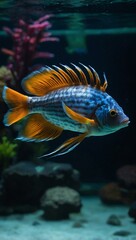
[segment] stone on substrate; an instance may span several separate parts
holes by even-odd
[[[129,216],[135,220],[136,223],[136,202],[132,203],[132,204],[129,209],[128,214]]]
[[[136,165],[125,165],[118,169],[116,175],[117,173],[117,178],[122,187],[128,188],[131,189],[136,188]]]
[[[41,206],[44,211],[44,218],[48,220],[58,220],[65,219],[69,218],[69,214],[72,213],[77,212],[75,213],[80,212],[81,206],[81,201],[80,196],[78,192],[68,187],[55,187],[46,191],[44,196],[42,197],[41,202]]]
[[[124,204],[128,205],[132,203],[136,200],[136,189],[126,189],[120,186],[119,183],[112,182],[107,184],[102,187],[99,193],[99,195],[103,203],[108,204]]]
[[[79,176],[79,172],[72,168],[71,164],[51,163],[46,163],[42,166],[37,166],[36,164],[29,162],[20,162],[8,168],[3,172],[2,179],[0,194],[0,199],[1,205],[5,205],[9,207],[10,211],[15,207],[15,213],[16,211],[16,206],[20,206],[20,210],[22,213],[21,205],[28,206],[35,206],[40,207],[40,200],[45,191],[50,188],[58,185],[63,186],[68,186],[78,190],[80,185]],[[26,206],[26,211],[28,208]],[[3,211],[4,210],[4,206],[3,207]]]
[[[99,193],[101,199],[103,203],[108,204],[121,204],[122,202],[122,197],[120,189],[117,183],[112,182],[110,183],[109,183],[102,187]]]
[[[113,214],[114,215],[110,215],[107,221],[107,224],[115,226],[121,226],[122,225],[120,220],[119,217]]]

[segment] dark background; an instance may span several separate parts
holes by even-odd
[[[126,164],[136,164],[136,34],[125,34],[91,35],[86,35],[85,38],[87,51],[85,52],[76,51],[70,55],[66,50],[67,46],[67,37],[59,35],[60,41],[57,43],[48,43],[42,47],[44,49],[55,54],[55,58],[44,61],[40,61],[40,63],[49,65],[62,63],[63,64],[68,64],[71,62],[78,64],[78,62],[82,62],[83,64],[90,65],[99,73],[101,80],[103,77],[103,72],[105,72],[108,80],[108,87],[107,91],[121,106],[129,117],[131,122],[129,126],[113,134],[100,137],[92,137],[85,139],[83,143],[73,151],[68,154],[51,160],[52,161],[72,163],[72,166],[79,170],[81,174],[81,179],[88,181],[100,181],[112,179],[116,178],[116,169]],[[74,134],[66,131],[59,139],[49,142],[50,150],[55,148],[65,140]],[[13,47],[10,38],[4,37],[1,36],[0,47]],[[7,57],[0,53],[0,65],[6,64]],[[20,160],[24,160],[24,149],[20,149]],[[1,29],[6,23],[5,21],[1,20]],[[14,19],[15,23],[16,19]],[[29,143],[27,143],[28,147]]]
[[[89,64],[94,67],[102,79],[103,72],[105,72],[108,80],[108,87],[107,92],[121,105],[125,112],[129,117],[131,122],[129,126],[113,134],[99,137],[91,137],[87,139],[78,147],[73,151],[67,155],[57,158],[60,162],[68,161],[76,168],[80,170],[83,179],[88,180],[98,181],[101,179],[113,179],[115,176],[116,169],[125,164],[136,164],[136,154],[135,152],[136,144],[136,76],[135,55],[136,57],[136,34],[134,35],[89,36],[86,38],[88,53],[83,55],[77,54],[67,55],[64,50],[66,46],[65,38],[61,38],[61,51],[57,48],[55,52],[55,62],[60,63],[76,62],[75,63],[81,62],[85,64]],[[54,149],[54,144],[52,141],[50,144]],[[54,142],[58,145],[58,140]]]

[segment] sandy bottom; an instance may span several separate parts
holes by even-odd
[[[136,240],[136,224],[134,224],[132,219],[128,217],[128,208],[125,206],[113,206],[111,207],[103,205],[98,198],[92,198],[88,197],[82,199],[83,206],[80,214],[72,214],[69,220],[57,221],[46,221],[42,219],[43,211],[37,211],[36,213],[23,215],[18,214],[5,217],[0,216],[0,240],[125,240]],[[113,226],[107,224],[107,218],[112,214],[116,214],[121,221],[122,225],[120,226]],[[127,236],[117,236],[113,233],[123,230],[131,233]]]

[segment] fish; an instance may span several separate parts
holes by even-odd
[[[76,132],[79,134],[65,141],[53,151],[43,155],[42,157],[54,157],[66,154],[74,149],[86,138],[93,136],[102,136],[110,134],[128,126],[130,122],[128,117],[116,101],[106,91],[108,85],[105,73],[104,76],[104,82],[102,83],[98,74],[93,67],[89,65],[87,66],[81,63],[77,65],[72,63],[68,65],[61,64],[59,65],[45,66],[31,73],[22,80],[22,87],[26,94],[27,95],[20,93],[15,90],[5,86],[4,87],[2,96],[9,109],[5,115],[3,121],[5,126],[9,126],[23,119],[24,117],[24,123],[19,134],[17,139],[24,141],[32,142],[33,141],[38,142],[54,140],[60,136],[65,129],[72,132]]]

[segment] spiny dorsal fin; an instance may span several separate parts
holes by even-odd
[[[82,85],[87,86],[92,85],[90,86],[99,90],[104,91],[106,90],[107,85],[106,80],[102,86],[99,76],[95,70],[92,67],[88,66],[88,67],[80,63],[83,69],[79,67],[72,63],[72,68],[66,65],[60,65],[63,67],[59,67],[55,65],[51,66],[53,67],[47,67],[49,66],[44,67],[39,70],[32,73],[25,78],[24,78],[22,82],[22,86],[27,93],[39,96],[43,96],[52,91],[62,88],[66,87]]]

